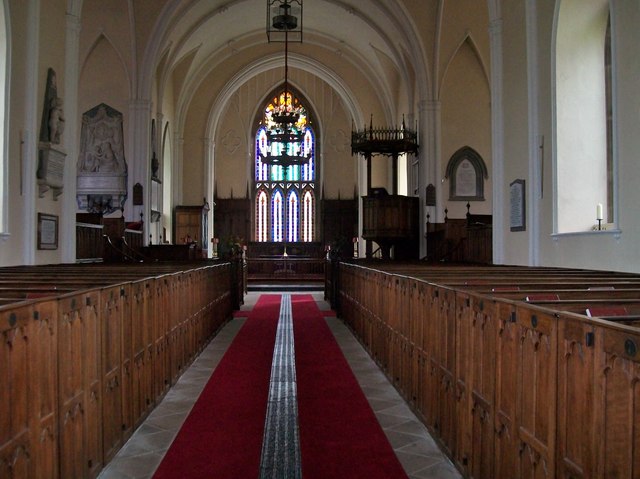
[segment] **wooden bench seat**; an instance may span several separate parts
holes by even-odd
[[[634,308],[636,311],[630,312],[626,306],[612,306],[609,305],[605,306],[598,306],[587,308],[584,313],[590,318],[594,317],[602,320],[615,322],[633,326],[640,326],[640,308]]]
[[[468,477],[614,477],[634,479],[639,456],[635,443],[622,438],[640,437],[640,403],[636,395],[640,372],[640,275],[612,272],[513,266],[428,265],[359,261],[333,268],[326,286],[334,307],[424,422],[460,470]]]
[[[588,317],[610,317],[614,316],[616,317],[623,316],[627,316],[629,313],[628,308],[624,306],[611,306],[597,307],[593,307],[587,308],[585,312]]]
[[[544,307],[556,311],[572,311],[586,316],[586,310],[590,308],[614,307],[626,307],[629,311],[633,311],[637,308],[640,308],[640,299],[614,298],[587,298],[586,297],[571,299],[545,299],[527,302],[533,305]]]
[[[196,264],[103,265],[91,264],[0,268],[0,477],[30,478],[37,477],[57,478],[96,477],[103,466],[117,451],[221,326],[232,317],[233,305],[231,288],[234,282],[232,265],[224,262],[203,262]]]
[[[640,288],[608,289],[594,289],[590,288],[576,289],[565,289],[563,284],[561,288],[551,289],[530,289],[524,290],[519,288],[514,290],[494,288],[490,290],[483,289],[475,291],[481,294],[485,294],[494,297],[522,301],[529,297],[531,301],[538,301],[544,299],[562,299],[601,298],[599,299],[613,298],[640,299]]]
[[[558,294],[551,292],[545,293],[538,293],[534,294],[530,293],[523,299],[528,302],[551,301],[557,301],[561,299]]]

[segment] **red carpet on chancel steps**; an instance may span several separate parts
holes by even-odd
[[[378,479],[407,477],[325,321],[323,316],[333,314],[320,311],[311,295],[292,295],[292,303],[298,402],[298,418],[303,479],[337,478],[344,479],[355,478]],[[280,295],[262,295],[212,376],[156,472],[155,478],[211,478],[258,479],[260,472],[260,461],[273,351],[280,306]]]

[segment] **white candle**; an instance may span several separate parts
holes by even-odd
[[[597,206],[597,220],[603,220],[603,207],[602,203],[598,203]]]

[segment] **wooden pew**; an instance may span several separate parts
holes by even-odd
[[[560,477],[635,477],[640,454],[628,438],[640,436],[640,407],[635,386],[640,380],[640,327],[634,315],[640,315],[640,275],[554,268],[430,266],[419,264],[364,263],[339,265],[332,274],[340,317],[350,326],[457,465],[467,476],[481,478]],[[626,311],[627,315],[605,316],[605,311]],[[599,317],[587,318],[586,310],[597,312]],[[544,294],[546,299],[536,299],[535,294]]]
[[[24,478],[39,477],[56,478],[95,477],[157,403],[206,343],[231,316],[230,267],[228,263],[201,263],[197,265],[138,265],[135,270],[119,265],[70,265],[0,268],[0,297],[7,296],[0,309],[0,477]],[[179,332],[176,343],[171,342],[172,327]],[[2,278],[10,279],[12,287],[2,282]],[[28,293],[39,297],[27,299]]]

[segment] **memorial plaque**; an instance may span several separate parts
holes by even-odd
[[[38,213],[38,242],[37,246],[39,250],[54,250],[58,249],[58,216],[48,214]]]
[[[468,159],[464,159],[457,167],[455,175],[455,188],[456,186],[455,196],[460,197],[475,197],[479,196],[477,190],[477,181],[475,168]]]
[[[52,189],[54,201],[63,192],[64,182],[64,166],[66,157],[66,153],[59,148],[47,143],[40,143],[39,150],[37,178],[39,190],[39,197],[43,197],[48,190]]]
[[[513,181],[510,185],[510,231],[526,231],[526,219],[525,196],[525,179],[519,179]]]
[[[484,180],[488,178],[488,172],[485,163],[477,152],[469,147],[463,147],[456,152],[451,158],[447,166],[445,178],[450,179],[449,196],[449,200],[454,201],[484,201]]]
[[[76,187],[76,196],[79,209],[94,213],[108,214],[122,208],[127,198],[127,187],[128,169],[124,155],[123,126],[123,117],[121,113],[105,104],[101,104],[83,114],[82,121],[80,154],[77,164]]]
[[[433,184],[429,184],[426,188],[426,206],[436,206],[436,189],[434,185]]]

